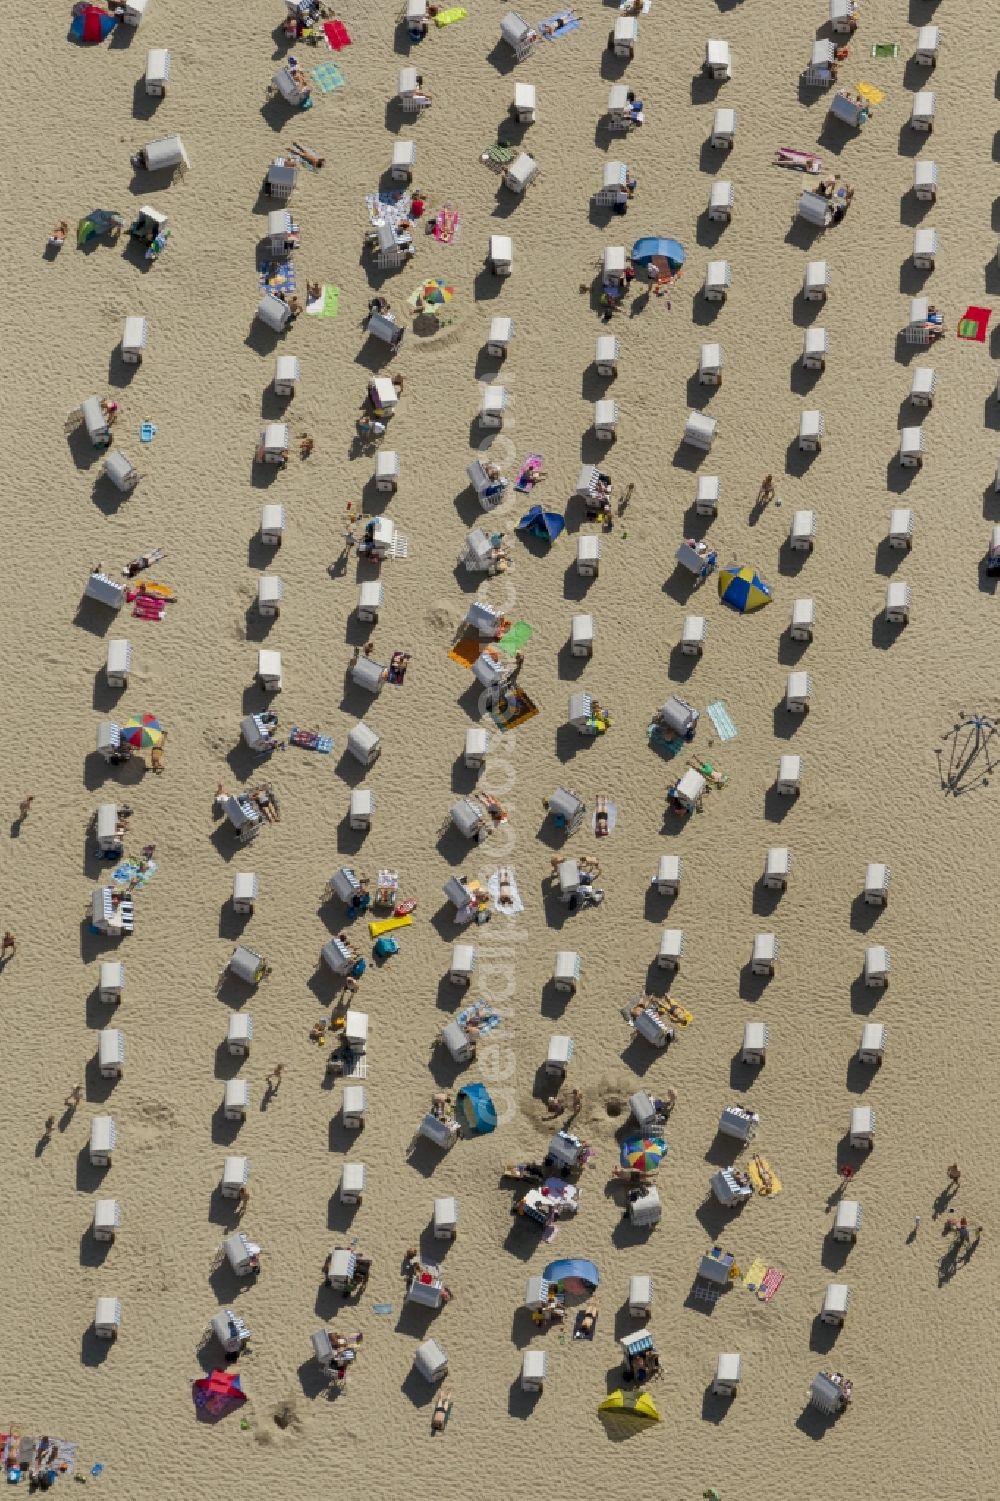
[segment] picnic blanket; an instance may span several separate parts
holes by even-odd
[[[958,323],[957,338],[983,343],[986,341],[988,324],[991,317],[991,309],[979,306],[968,306]]]
[[[534,487],[537,482],[537,474],[543,467],[543,456],[539,454],[529,454],[522,463],[515,480],[515,489],[522,493],[529,493]]]
[[[495,142],[482,153],[480,159],[483,163],[498,171],[511,164],[518,155],[518,148]]]
[[[314,83],[323,94],[344,88],[344,76],[336,63],[324,62],[311,70],[311,77]]]
[[[328,754],[332,752],[334,744],[333,737],[319,735],[317,732],[305,730],[293,727],[289,733],[288,744],[296,747],[321,753]]]
[[[401,220],[409,217],[411,206],[411,195],[404,190],[387,190],[366,194],[366,202],[371,222],[384,221],[396,230]]]
[[[715,701],[707,706],[707,712],[717,733],[722,741],[729,741],[737,738],[738,731],[723,701]]]
[[[784,1274],[774,1267],[768,1267],[766,1271],[757,1295],[759,1300],[768,1303],[773,1299],[784,1279]]]
[[[581,26],[580,18],[571,12],[560,12],[538,23],[536,29],[542,38],[550,40],[556,40]]]
[[[438,28],[442,28],[466,18],[468,13],[464,8],[456,6],[439,12],[434,18],[435,24]]]
[[[351,44],[351,39],[343,22],[338,20],[324,22],[323,31],[328,45],[333,51],[338,52]]]
[[[164,618],[166,607],[166,600],[148,596],[137,596],[132,611],[133,617],[145,620],[160,621]]]
[[[307,314],[321,318],[332,318],[336,316],[339,308],[339,287],[325,284],[321,288],[321,293],[319,297],[307,301],[305,310]]]
[[[522,619],[514,623],[499,640],[497,644],[500,650],[511,657],[529,642],[533,636],[533,627]]]
[[[259,284],[262,290],[274,293],[279,292],[289,295],[294,294],[296,290],[294,263],[289,259],[285,260],[263,262],[259,272]]]
[[[480,1035],[486,1035],[501,1025],[502,1019],[499,1013],[480,1000],[465,1008],[457,1014],[456,1021],[463,1027],[470,1024],[479,1029]]]
[[[500,869],[495,870],[487,882],[487,889],[491,897],[494,910],[505,915],[516,915],[524,911],[523,901],[520,897],[515,874],[510,867],[506,867],[510,886],[511,902],[501,905],[499,901],[500,883]]]
[[[473,664],[480,654],[481,646],[478,633],[464,635],[457,640],[448,651],[448,657],[457,663],[471,670]]]
[[[141,863],[131,857],[127,857],[111,872],[111,880],[117,885],[127,885],[134,881],[137,887],[145,887],[155,874],[157,867],[156,861],[146,860]]]
[[[765,1261],[759,1257],[755,1257],[744,1275],[742,1279],[743,1286],[756,1294],[759,1290],[767,1269]]]
[[[460,224],[460,216],[459,212],[446,205],[440,209],[434,218],[432,232],[434,237],[439,243],[448,244],[454,243],[457,238]]]
[[[525,723],[540,712],[537,707],[520,686],[515,685],[506,687],[501,702],[490,711],[490,716],[500,732],[504,733]]]
[[[873,59],[893,59],[899,56],[900,45],[896,42],[888,43],[876,43],[871,45],[870,56]]]

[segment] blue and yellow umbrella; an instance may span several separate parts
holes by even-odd
[[[755,611],[770,603],[772,598],[772,590],[750,566],[732,565],[721,570],[719,574],[718,589],[721,602],[741,614]]]

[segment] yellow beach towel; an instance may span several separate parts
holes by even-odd
[[[884,101],[885,97],[885,92],[865,82],[860,82],[857,86],[857,92],[872,105],[877,105]]]
[[[782,1184],[765,1158],[756,1155],[747,1165],[747,1173],[757,1194],[764,1196],[775,1196],[782,1191]],[[766,1186],[762,1170],[770,1175],[770,1186]]]
[[[406,915],[401,917],[394,917],[369,922],[368,926],[370,937],[374,939],[412,924],[413,920],[412,915]]]
[[[758,1290],[767,1269],[767,1264],[761,1257],[755,1257],[743,1277],[743,1285],[753,1292]]]
[[[467,11],[461,7],[452,7],[437,14],[434,19],[437,27],[442,28],[467,17]]]

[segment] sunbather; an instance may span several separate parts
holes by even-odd
[[[593,1302],[585,1306],[577,1317],[574,1333],[574,1338],[591,1338],[594,1333],[598,1316],[598,1305]]]
[[[65,241],[68,231],[68,225],[67,221],[59,221],[54,227],[49,236],[47,242],[49,246],[57,249],[61,247]]]
[[[444,1430],[453,1404],[453,1398],[451,1392],[441,1396],[436,1403],[432,1416],[431,1425],[431,1433],[438,1433]]]
[[[514,905],[513,875],[509,867],[501,867],[498,873],[498,894],[497,898],[498,906],[505,907]]]
[[[610,833],[609,820],[610,813],[608,798],[604,795],[597,795],[594,820],[595,833],[596,837],[605,837]]]
[[[124,566],[121,571],[123,576],[130,578],[151,566],[166,556],[164,549],[158,548],[149,551]]]

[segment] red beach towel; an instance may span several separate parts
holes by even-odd
[[[351,39],[343,22],[339,20],[325,22],[323,28],[328,43],[335,52],[351,45]]]
[[[991,309],[978,306],[968,306],[959,322],[957,333],[959,338],[982,343],[986,342],[988,324],[991,316]]]

